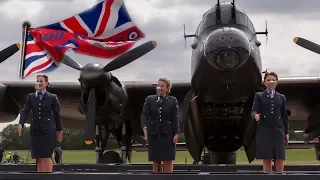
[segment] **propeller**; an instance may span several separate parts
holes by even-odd
[[[86,116],[85,129],[85,133],[84,131],[85,137],[85,142],[88,146],[89,145],[92,143],[92,139],[94,139],[95,135],[95,126],[96,108],[96,96],[95,89],[91,87],[90,92],[88,99]]]
[[[62,63],[68,66],[78,70],[81,71],[83,67],[81,64],[71,58],[65,54],[64,54],[62,58]]]
[[[1,63],[10,57],[17,52],[20,48],[20,44],[18,43],[14,44],[12,44],[12,45],[6,48],[1,51],[0,52],[0,63]]]
[[[116,58],[106,65],[103,69],[104,72],[107,72],[115,70],[121,68],[146,54],[152,50],[157,46],[157,43],[154,41],[149,41],[131,50],[126,52]],[[62,60],[62,64],[63,63],[68,66],[81,71],[83,70],[83,66],[73,59],[66,55],[64,55]]]
[[[293,39],[294,43],[295,43],[300,46],[313,52],[320,54],[320,46],[317,44],[303,38],[299,37],[296,37]]]
[[[98,69],[86,72],[87,76],[85,77],[91,77],[92,74],[95,78],[95,74],[98,74],[108,72],[117,69],[121,68],[137,59],[146,54],[155,48],[157,44],[155,41],[149,41],[123,54],[116,58],[101,69]],[[92,144],[93,140],[95,136],[96,110],[96,106],[97,106],[95,89],[91,87],[88,99],[86,116],[85,129],[85,143],[89,145]],[[64,54],[63,58],[62,59],[62,63],[68,66],[83,72],[85,66],[83,66],[75,60]]]

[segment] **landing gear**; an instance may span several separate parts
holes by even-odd
[[[110,131],[109,132],[107,127],[105,131],[106,132],[104,136],[103,137],[101,125],[96,125],[96,139],[93,141],[94,143],[96,155],[96,163],[107,163],[126,164],[127,162],[127,158],[131,163],[132,148],[131,137],[131,133],[127,133],[128,128],[128,124],[126,123],[119,128],[115,130]],[[115,137],[116,141],[117,141],[121,151],[120,154],[114,151],[109,151],[105,152],[105,147],[107,146],[107,142],[109,138],[110,132]]]

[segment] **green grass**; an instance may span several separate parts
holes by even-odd
[[[287,157],[286,164],[320,164],[316,159],[315,154],[315,149],[287,149]],[[63,153],[63,163],[95,163],[95,151],[79,150],[65,150]],[[135,152],[134,150],[132,157],[132,162],[130,163],[137,164],[149,164],[152,162],[148,162],[148,156],[147,152]],[[190,155],[187,151],[177,151],[176,159],[174,163],[179,164],[185,164],[185,160],[187,160],[187,163],[190,164],[194,161],[193,160]],[[244,151],[238,151],[237,156],[237,164],[248,164],[248,162]],[[23,150],[18,152],[20,156],[28,157],[28,150]],[[28,163],[33,163],[36,161],[31,158],[31,153],[29,157]],[[251,164],[262,164],[260,160],[256,160]],[[10,152],[14,153],[16,151],[12,150]],[[9,150],[5,151],[9,153]]]

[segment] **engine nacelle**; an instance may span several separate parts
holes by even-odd
[[[7,87],[1,84],[0,85],[0,123],[6,123],[14,121],[17,117],[19,113],[19,106],[17,100],[16,100],[14,95],[13,92],[10,87]]]

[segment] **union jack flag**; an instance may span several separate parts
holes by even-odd
[[[27,35],[27,39],[26,46],[25,57],[23,65],[23,73],[24,77],[26,77],[34,73],[45,72],[49,72],[56,69],[58,66],[50,55],[45,49],[35,42],[34,38],[28,33]]]
[[[145,37],[144,33],[140,30],[132,20],[129,15],[122,0],[104,0],[93,7],[81,13],[56,23],[36,28],[29,28],[28,32],[33,37],[36,44],[46,50],[46,55],[52,59],[57,68],[62,59],[63,54],[68,50],[72,50],[76,53],[87,55],[100,58],[113,58],[129,50],[133,46],[135,42]],[[28,75],[35,73],[35,71],[31,71]],[[26,50],[30,47],[26,44]],[[27,73],[23,76],[26,77]]]

